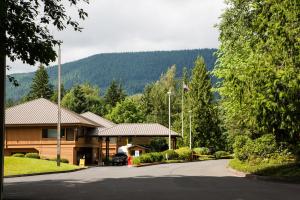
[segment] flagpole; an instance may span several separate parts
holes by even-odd
[[[192,115],[191,117],[192,112],[193,111],[189,110],[189,117],[190,127],[189,134],[189,138],[190,142],[189,140],[190,144],[190,149],[192,149],[192,138],[191,127]]]
[[[170,89],[167,93],[169,98],[169,151],[171,148],[171,91]]]
[[[60,166],[61,152],[61,101],[60,103],[61,99],[61,49],[59,44],[58,57],[58,100],[58,116],[57,133],[57,166]]]

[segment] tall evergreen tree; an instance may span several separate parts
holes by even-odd
[[[122,84],[114,80],[113,80],[110,85],[107,89],[105,94],[104,99],[106,103],[107,104],[111,106],[109,107],[115,107],[117,103],[123,101],[125,99],[126,95],[126,94],[122,86]]]
[[[62,106],[63,106],[77,113],[81,113],[89,111],[99,115],[103,117],[106,113],[104,100],[100,97],[100,93],[98,88],[87,83],[83,84],[74,86],[70,91],[66,93],[62,100]]]
[[[47,72],[44,66],[42,65],[40,65],[40,66],[36,72],[35,71],[35,75],[32,81],[31,89],[27,96],[26,100],[30,100],[39,98],[44,97],[42,98],[50,99],[53,94],[53,87],[49,82],[49,77]]]
[[[217,121],[213,119],[215,118],[213,104],[213,97],[211,89],[212,87],[210,77],[205,65],[203,57],[198,57],[195,62],[195,65],[193,69],[192,74],[191,80],[189,84],[190,89],[189,93],[189,108],[192,112],[192,132],[193,146],[199,147],[200,146],[213,147],[217,147],[219,142],[220,132],[218,128]]]

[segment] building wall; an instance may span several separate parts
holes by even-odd
[[[4,152],[6,157],[13,154],[13,153],[20,152],[22,153],[35,152],[40,154],[40,156],[48,158],[56,158],[57,154],[56,138],[42,138],[42,128],[56,128],[54,127],[7,127],[6,130],[5,148]],[[98,138],[92,138],[88,139],[84,138],[78,138],[78,141],[75,141],[76,136],[73,141],[66,141],[66,137],[61,139],[61,158],[68,159],[70,164],[78,164],[77,152],[75,147],[84,147],[92,149],[93,158],[93,162],[95,162],[97,158],[95,156],[96,149],[98,149],[100,145]]]

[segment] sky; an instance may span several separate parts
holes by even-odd
[[[62,63],[73,61],[99,53],[122,52],[148,51],[159,50],[176,50],[206,48],[218,48],[219,43],[218,38],[219,32],[215,26],[220,20],[219,18],[225,7],[223,0],[90,0],[89,5],[82,5],[89,16],[85,21],[81,21],[80,25],[84,28],[82,32],[75,32],[70,29],[60,32],[53,29],[49,29],[55,38],[63,41],[62,48]],[[37,66],[24,65],[21,61],[12,62],[8,61],[8,65],[12,68],[7,72],[8,74],[35,71]],[[76,14],[71,11],[71,16]],[[55,62],[49,65],[53,65],[58,64]]]

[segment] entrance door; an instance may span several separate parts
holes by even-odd
[[[77,163],[79,163],[79,159],[83,159],[81,158],[85,157],[85,163],[88,165],[92,164],[92,148],[84,147],[80,148],[79,149],[77,152]]]

